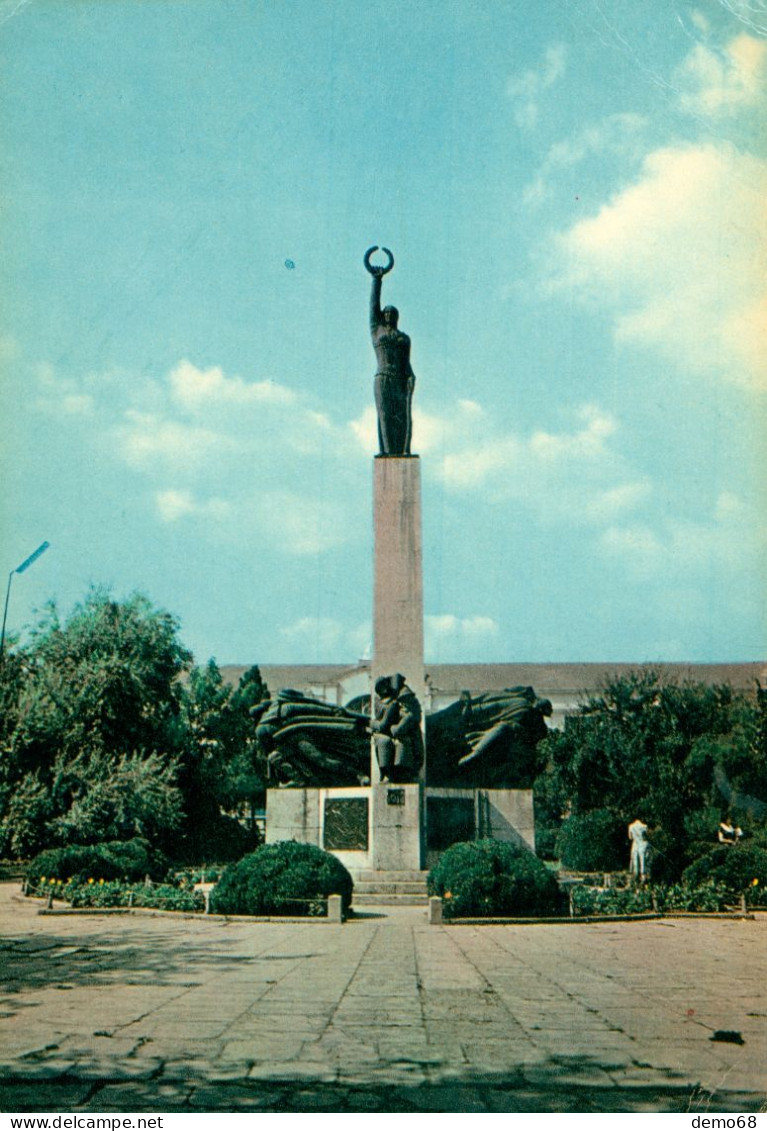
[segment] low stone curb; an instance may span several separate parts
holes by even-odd
[[[118,915],[156,917],[166,917],[199,920],[203,922],[244,922],[261,923],[270,922],[304,924],[309,923],[326,924],[333,922],[324,916],[289,917],[285,916],[266,916],[260,917],[240,915],[220,915],[213,913],[181,911],[147,908],[63,908],[59,909],[42,907],[37,910],[37,914],[54,917],[95,915],[100,916]]]
[[[608,923],[655,920],[679,918],[704,919],[755,920],[755,914],[747,912],[677,912],[661,913],[649,912],[635,914],[544,917],[496,917],[443,919],[443,925],[518,925]]]

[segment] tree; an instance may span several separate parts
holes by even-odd
[[[215,841],[225,835],[225,824],[221,819],[222,811],[234,817],[248,819],[252,839],[256,832],[255,811],[264,798],[265,786],[263,769],[258,762],[254,727],[249,714],[250,708],[269,694],[256,665],[243,674],[236,689],[226,684],[215,662],[212,658],[205,667],[192,668],[183,693],[182,712],[185,725],[185,736],[180,768],[180,780],[186,800],[187,816],[186,838],[188,851],[193,855],[209,856],[214,851]]]
[[[703,838],[711,844],[720,814],[747,797],[756,802],[752,818],[762,822],[767,808],[758,816],[759,798],[766,798],[765,744],[767,707],[763,690],[753,697],[735,694],[729,686],[712,687],[698,683],[681,685],[665,682],[658,671],[638,671],[607,683],[601,694],[592,697],[538,748],[547,766],[536,782],[537,809],[551,820],[568,810],[577,816],[596,810],[611,810],[625,824],[639,815],[656,829],[655,845],[670,874],[677,873],[689,857],[693,843]]]
[[[168,836],[181,822],[182,797],[176,782],[177,758],[181,737],[179,676],[192,658],[178,640],[178,622],[139,594],[119,603],[102,590],[93,589],[63,625],[54,603],[49,604],[28,645],[7,656],[1,679],[4,712],[0,772],[0,834],[4,851],[28,853],[53,841],[87,841],[147,833]]]

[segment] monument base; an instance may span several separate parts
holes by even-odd
[[[367,869],[381,872],[416,871],[433,866],[441,853],[453,843],[486,838],[512,842],[536,852],[532,790],[496,789],[458,789],[382,783],[367,787],[323,788],[288,787],[267,790],[266,843],[293,839],[331,851],[353,874]]]
[[[422,822],[423,800],[423,787],[418,784],[396,785],[382,783],[370,787],[371,796],[372,836],[371,868],[377,871],[420,870],[423,865]]]

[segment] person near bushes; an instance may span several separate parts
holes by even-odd
[[[631,843],[630,864],[630,871],[633,876],[644,882],[649,875],[650,849],[648,837],[648,826],[638,817],[628,827],[628,838]]]

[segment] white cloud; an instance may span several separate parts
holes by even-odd
[[[730,116],[745,108],[757,106],[764,93],[765,75],[767,71],[767,43],[744,34],[734,39],[721,51],[698,43],[674,74],[673,79],[679,91],[679,104],[684,111],[711,118]]]
[[[298,619],[291,624],[280,629],[280,635],[287,641],[301,645],[310,645],[316,647],[318,652],[325,654],[332,653],[342,640],[344,630],[342,624],[338,620],[327,617],[303,617]]]
[[[598,124],[591,124],[583,128],[571,137],[557,143],[551,147],[535,178],[525,189],[524,200],[529,205],[538,204],[551,195],[553,179],[566,170],[572,182],[571,170],[590,157],[599,157],[606,154],[617,155],[625,159],[636,160],[641,156],[638,150],[639,141],[646,126],[646,119],[637,114],[622,113],[609,116]]]
[[[155,414],[130,409],[125,412],[124,423],[116,430],[121,453],[127,462],[135,468],[150,470],[165,468],[192,470],[211,457],[219,455],[232,444],[231,438],[207,428],[161,417]]]
[[[200,369],[187,360],[183,360],[170,372],[169,381],[173,400],[184,408],[195,411],[209,411],[211,407],[222,405],[273,404],[292,404],[297,400],[294,391],[269,379],[249,383],[238,377],[227,377],[219,366],[204,370]]]
[[[156,492],[154,498],[158,513],[163,522],[170,523],[189,516],[194,516],[212,519],[221,519],[227,517],[231,510],[230,504],[223,499],[213,498],[204,501],[196,499],[191,492],[183,490],[168,489]]]
[[[184,360],[162,380],[150,382],[132,397],[110,434],[117,452],[131,466],[150,475],[185,475],[190,481],[205,480],[207,489],[211,476],[228,482],[227,491],[249,475],[271,479],[275,468],[290,456],[311,456],[341,460],[355,446],[347,425],[339,425],[289,387],[270,381],[247,382],[226,376],[219,366],[203,370]]]
[[[608,521],[633,510],[648,499],[651,493],[651,483],[647,480],[641,480],[630,483],[626,483],[609,489],[595,491],[589,499],[585,500],[584,509],[587,516],[593,522],[598,523]]]
[[[318,554],[342,545],[349,539],[351,522],[347,512],[342,505],[327,498],[319,498],[284,490],[261,491],[251,504],[251,511],[268,534],[270,544],[276,552],[300,555],[311,555]]]
[[[485,654],[485,650],[500,638],[500,630],[497,620],[487,615],[479,614],[461,617],[452,613],[426,615],[424,619],[425,653],[435,662],[446,662],[452,657],[465,660],[472,655]]]
[[[492,617],[480,615],[476,615],[466,618],[462,618],[460,626],[461,630],[465,636],[473,638],[484,638],[498,635],[499,631],[499,625]]]
[[[741,579],[748,574],[747,562],[758,562],[763,556],[767,539],[762,517],[747,503],[732,492],[721,491],[708,518],[699,521],[683,520],[664,520],[654,526],[646,523],[611,525],[603,531],[598,540],[600,551],[609,558],[617,559],[627,571],[629,576],[637,580],[657,579],[672,584],[675,577],[679,583],[694,583],[698,577],[709,583],[711,570]]]
[[[647,156],[640,177],[590,218],[584,219],[555,240],[548,288],[555,292],[566,288],[576,299],[612,310],[617,341],[654,348],[685,370],[719,375],[742,385],[767,385],[767,323],[761,320],[767,271],[767,231],[764,224],[767,193],[767,163],[727,145],[710,144],[659,149]]]
[[[591,463],[607,455],[607,442],[619,426],[615,417],[594,405],[585,405],[575,410],[576,428],[570,432],[545,432],[539,429],[527,437],[513,434],[494,434],[492,429],[484,429],[484,435],[462,433],[463,449],[449,452],[442,461],[442,474],[449,486],[464,487],[481,486],[495,477],[514,475],[530,480],[545,475],[548,470],[566,463]]]
[[[49,363],[43,363],[36,368],[37,384],[42,393],[34,399],[36,407],[44,412],[54,415],[81,417],[89,416],[94,412],[95,404],[93,396],[82,390],[76,380],[60,376]],[[12,352],[15,344],[12,339],[7,339]],[[10,353],[9,360],[13,357],[13,352]]]
[[[413,424],[414,448],[418,455],[439,454],[449,447],[461,443],[461,437],[468,434],[479,435],[486,420],[485,410],[475,400],[459,399],[449,413],[440,414],[427,412],[417,405],[413,405]],[[369,454],[378,450],[376,411],[374,405],[367,405],[359,417],[349,423],[348,427],[359,449]]]
[[[549,47],[545,53],[542,64],[510,78],[507,84],[506,91],[515,104],[515,119],[521,128],[532,128],[537,124],[539,117],[539,102],[541,95],[558,81],[565,74],[566,54],[566,47],[560,44]]]
[[[336,618],[320,616],[304,616],[279,629],[280,636],[297,649],[305,653],[307,649],[315,651],[317,655],[326,657],[331,654],[351,656],[358,658],[370,656],[371,636],[371,626],[369,621],[350,628]]]

